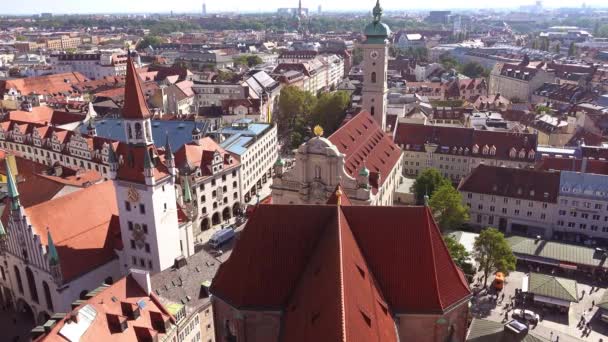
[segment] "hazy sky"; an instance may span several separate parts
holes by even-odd
[[[273,11],[279,7],[297,7],[297,0],[260,0],[256,1],[246,0],[179,0],[175,1],[167,0],[96,0],[91,1],[81,0],[23,0],[19,1],[1,0],[5,4],[0,7],[0,13],[11,14],[28,14],[45,12],[60,13],[119,13],[134,12],[138,13],[165,12],[200,12],[202,8],[202,3],[206,2],[208,12],[227,11],[245,11],[249,12],[262,11]],[[462,1],[442,0],[426,1],[381,0],[382,6],[387,10],[421,9],[426,8],[440,9],[457,7],[462,8],[482,8],[490,6],[513,7],[534,3],[534,0],[518,0],[504,1],[470,0]],[[320,3],[324,10],[355,10],[370,9],[374,6],[375,0],[358,0],[354,2],[350,0],[303,0],[303,6],[315,11]],[[576,0],[547,0],[542,3],[547,7],[580,7],[584,1]],[[606,2],[602,0],[587,0],[586,5],[591,6],[606,6]]]

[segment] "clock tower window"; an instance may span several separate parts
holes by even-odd
[[[376,72],[372,72],[371,75],[371,81],[372,83],[376,83]]]

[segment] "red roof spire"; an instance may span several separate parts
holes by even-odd
[[[147,105],[139,76],[137,72],[129,50],[128,54],[124,103],[122,113],[123,118],[130,119],[146,119],[151,117],[151,113]]]

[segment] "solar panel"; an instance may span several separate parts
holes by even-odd
[[[146,305],[145,301],[142,299],[138,301],[137,304],[140,309],[144,309]]]

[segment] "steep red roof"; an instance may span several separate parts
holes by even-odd
[[[133,276],[129,275],[116,281],[113,285],[105,287],[97,294],[75,309],[52,327],[50,331],[34,340],[38,342],[64,342],[68,340],[60,334],[60,330],[66,325],[73,324],[69,318],[77,315],[84,306],[91,306],[98,314],[81,336],[79,341],[113,341],[117,342],[162,340],[167,339],[170,332],[160,328],[166,319],[175,325],[175,319],[162,305],[157,297],[152,293],[147,293],[145,289],[140,286]],[[117,316],[124,320],[127,327],[123,332],[117,331],[108,321],[111,316]],[[127,319],[127,314],[123,309],[124,304],[139,308],[140,314],[137,319]]]
[[[211,164],[215,151],[218,151],[222,157],[224,169],[232,168],[239,164],[236,158],[226,158],[232,155],[222,148],[212,139],[208,137],[204,137],[198,141],[198,144],[193,142],[185,144],[175,152],[175,160],[176,166],[180,168],[186,165],[190,168],[200,167],[202,176],[208,176],[213,175],[211,168],[212,164]]]
[[[151,160],[154,164],[153,171],[154,180],[159,180],[169,176],[169,173],[167,168],[162,161],[156,148],[154,145],[147,146],[131,145],[121,142],[116,150],[116,154],[119,159],[119,166],[117,174],[118,179],[145,184],[144,168],[145,160],[145,152],[154,156]]]
[[[35,232],[40,238],[42,244],[47,245],[47,226],[50,231],[58,252],[64,280],[69,281],[102,265],[117,257],[114,250],[121,249],[120,236],[120,226],[118,218],[118,210],[113,182],[107,181],[25,209],[26,214]],[[92,203],[103,203],[103,205],[89,205]]]
[[[328,138],[338,149],[341,153],[345,154],[345,169],[352,177],[356,178],[361,168],[366,167],[370,170],[371,174],[380,173],[380,181],[377,185],[372,182],[372,186],[377,190],[387,178],[388,174],[393,170],[401,155],[401,150],[381,128],[368,112],[362,111],[351,119],[336,131]]]
[[[468,192],[494,195],[534,201],[538,201],[556,203],[559,190],[560,178],[559,172],[552,172],[539,170],[518,168],[508,168],[497,166],[491,166],[480,164],[460,183],[459,190]]]
[[[140,78],[137,72],[134,64],[132,58],[129,57],[127,64],[127,69],[125,89],[125,99],[122,114],[123,118],[130,119],[142,119],[151,117],[151,113],[148,108],[142,87]]]
[[[259,205],[244,229],[229,260],[220,267],[210,290],[217,297],[240,309],[255,309],[284,310],[285,316],[282,331],[286,341],[324,340],[322,333],[334,340],[365,341],[396,341],[396,336],[391,313],[441,313],[467,300],[470,295],[468,286],[450,257],[439,231],[428,209],[424,207],[397,207],[313,205]]]

